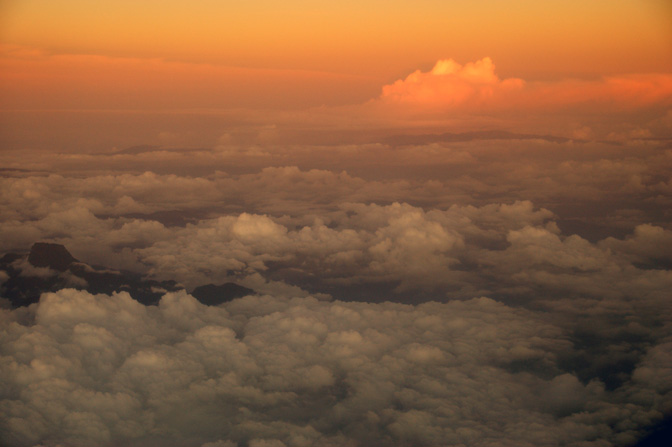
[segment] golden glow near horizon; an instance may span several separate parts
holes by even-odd
[[[231,81],[227,69],[255,69],[259,84],[267,70],[267,83],[278,85],[296,72],[305,77],[347,76],[322,87],[340,91],[344,102],[359,102],[379,94],[380,88],[418,69],[427,70],[438,60],[452,58],[461,63],[492,57],[500,76],[536,80],[597,77],[610,74],[672,72],[672,7],[664,0],[530,1],[460,0],[450,1],[424,0],[412,2],[372,0],[360,1],[348,0],[320,2],[255,0],[246,2],[152,0],[138,1],[93,2],[82,0],[6,0],[0,3],[0,37],[3,53],[0,60],[5,77],[20,91],[42,90],[41,96],[49,89],[68,90],[69,83],[76,87],[83,77],[93,76],[101,97],[114,96],[114,72],[140,92],[170,71],[174,88],[186,87],[204,77],[213,84],[220,75],[224,84]],[[277,97],[274,102],[309,103],[295,98]],[[250,88],[250,105],[258,102],[254,97],[256,89]],[[280,80],[276,70],[286,70]],[[324,103],[339,103],[326,97]]]

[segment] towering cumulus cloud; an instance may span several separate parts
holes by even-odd
[[[528,121],[531,113],[545,115],[560,113],[582,115],[598,113],[631,113],[648,109],[659,113],[672,105],[672,75],[662,73],[607,76],[600,79],[586,80],[568,78],[550,81],[536,81],[528,82],[518,78],[499,79],[495,71],[495,66],[491,58],[487,57],[480,60],[462,65],[451,59],[439,60],[429,72],[417,70],[406,77],[383,87],[380,97],[368,104],[378,113],[429,118],[454,117],[460,113],[495,115],[501,121],[524,115]]]
[[[424,73],[418,70],[409,75],[404,79],[383,87],[381,98],[383,102],[395,104],[417,105],[424,108],[431,107],[477,107],[485,105],[493,101],[501,100],[501,96],[513,91],[520,91],[525,85],[524,80],[515,78],[500,80],[495,73],[495,67],[491,59],[487,57],[472,63],[468,63],[463,66],[451,59],[439,60],[431,71]]]

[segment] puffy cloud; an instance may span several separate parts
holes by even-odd
[[[181,171],[183,166],[208,166],[207,176],[122,172],[115,175],[98,175],[88,172],[92,162],[105,168],[118,169],[103,157],[81,156],[77,166],[61,166],[61,155],[53,157],[54,169],[73,169],[83,175],[20,176],[0,178],[3,222],[14,222],[11,231],[28,244],[40,235],[34,225],[22,225],[27,220],[43,219],[50,214],[69,213],[83,208],[100,217],[126,215],[160,220],[170,226],[227,213],[253,212],[279,215],[322,214],[343,202],[382,203],[405,202],[428,207],[446,208],[453,204],[477,205],[528,200],[546,208],[572,204],[583,213],[606,201],[614,208],[624,205],[631,209],[642,209],[654,201],[660,206],[671,203],[667,175],[672,166],[672,152],[658,143],[648,146],[644,143],[622,147],[606,144],[509,139],[505,134],[493,139],[467,141],[451,140],[451,134],[419,136],[418,142],[326,147],[304,146],[281,146],[273,148],[273,159],[251,164],[248,173],[214,172],[249,160],[215,158],[216,151],[182,154],[171,161],[169,172]],[[150,156],[127,154],[123,159],[124,170],[146,162],[148,169],[157,169]],[[643,221],[627,223],[626,229],[647,222],[660,226],[663,219],[653,217]],[[611,214],[599,224],[612,225],[623,217]],[[60,214],[58,232],[66,225],[67,217]],[[40,155],[39,160],[49,159],[49,155]]]
[[[542,82],[526,82],[519,78],[499,79],[495,72],[495,65],[489,57],[462,65],[451,59],[439,60],[428,73],[417,70],[403,79],[383,87],[379,102],[383,105],[395,107],[401,106],[414,113],[433,113],[460,110],[479,111],[506,110],[517,113],[523,109],[546,113],[567,107],[581,107],[582,112],[595,109],[613,111],[613,106],[625,110],[654,106],[668,107],[672,102],[672,76],[668,74],[635,75],[606,77],[597,81],[569,80]]]
[[[29,263],[27,258],[23,258],[17,260],[10,264],[11,267],[19,271],[20,276],[28,277],[41,278],[46,278],[58,275],[59,272],[48,267],[37,267]]]
[[[31,309],[1,310],[6,329],[0,336],[3,351],[1,401],[3,443],[13,446],[50,445],[186,444],[216,446],[255,445],[435,445],[443,441],[466,445],[608,445],[624,445],[638,436],[638,430],[659,419],[668,402],[664,371],[654,366],[665,345],[654,348],[628,384],[618,391],[607,392],[598,380],[583,382],[561,367],[560,359],[573,349],[562,328],[546,321],[543,315],[484,299],[418,305],[324,302],[312,298],[246,297],[219,307],[205,307],[184,292],[165,295],[157,307],[144,307],[124,293],[111,296],[89,294],[83,291],[63,290],[45,297]],[[28,311],[32,323],[23,322]],[[640,399],[648,393],[656,399]]]
[[[268,216],[243,214],[202,221],[197,224],[174,229],[172,237],[135,251],[142,263],[153,266],[153,273],[175,278],[187,284],[206,280],[209,274],[222,279],[228,270],[244,273],[268,271],[277,278],[294,277],[299,280],[310,281],[314,279],[340,285],[388,282],[400,282],[400,290],[413,289],[431,290],[448,284],[459,285],[463,282],[464,268],[459,266],[466,251],[466,238],[477,247],[503,244],[508,229],[518,229],[530,224],[543,224],[553,214],[546,210],[535,210],[531,202],[517,202],[512,205],[487,206],[482,208],[454,206],[445,211],[426,211],[406,204],[394,203],[388,206],[355,204],[343,204],[340,210],[331,213],[329,223],[317,217],[308,225],[297,225],[292,219],[272,219]]]
[[[670,247],[672,247],[672,231],[665,229],[661,227],[648,224],[641,224],[635,228],[633,234],[624,240],[616,239],[612,237],[606,239],[600,242],[600,245],[609,249],[623,254],[632,260],[648,267],[659,268],[668,268],[672,266],[672,258],[670,254]]]
[[[254,275],[260,273],[279,286],[283,282],[344,298],[365,298],[367,286],[383,287],[386,295],[415,300],[465,298],[482,294],[538,301],[536,289],[543,286],[545,295],[559,300],[565,292],[586,297],[625,297],[643,288],[654,298],[669,281],[665,253],[668,242],[663,217],[646,202],[663,197],[658,180],[672,159],[654,151],[642,158],[572,160],[548,166],[524,148],[522,153],[533,161],[525,167],[506,160],[513,151],[497,154],[491,150],[473,153],[488,163],[474,166],[469,175],[442,180],[373,180],[322,170],[304,171],[296,167],[268,167],[258,173],[197,178],[149,173],[96,176],[81,178],[56,176],[2,179],[4,197],[1,242],[5,250],[28,247],[38,239],[63,243],[83,262],[139,271],[178,281],[190,287],[229,280],[251,281],[248,287],[269,286]],[[594,244],[608,234],[626,234],[645,218],[658,224],[638,227],[631,239],[613,238]],[[519,196],[536,197],[559,210],[560,215],[526,201],[510,200]],[[626,203],[635,210],[619,210],[630,193],[650,200]],[[487,193],[508,199],[491,202]],[[455,190],[472,191],[467,198]],[[577,211],[562,204],[573,201]],[[570,182],[576,191],[562,187]],[[581,235],[570,235],[575,227]]]
[[[491,59],[487,57],[473,63],[468,63],[463,66],[451,59],[439,60],[431,71],[424,73],[418,70],[409,75],[403,80],[398,80],[393,84],[384,86],[380,98],[383,103],[449,108],[463,106],[476,107],[485,105],[495,97],[509,91],[522,89],[524,85],[524,80],[513,78],[504,80],[500,80],[495,73],[495,67]]]

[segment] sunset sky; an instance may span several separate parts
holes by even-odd
[[[239,4],[217,1],[116,2],[5,0],[0,4],[0,111],[4,118],[0,133],[4,149],[108,150],[141,144],[167,144],[157,135],[196,132],[185,113],[224,113],[235,109],[236,119],[267,126],[287,127],[298,122],[290,111],[306,112],[297,126],[349,130],[355,122],[372,128],[436,126],[445,130],[458,115],[462,130],[486,129],[535,130],[568,136],[582,134],[584,128],[605,127],[601,114],[628,111],[634,121],[649,123],[666,112],[672,97],[672,7],[666,0],[572,1],[437,1],[401,2],[379,1],[288,2],[252,1]],[[201,136],[178,138],[180,145],[215,145],[225,125],[210,116],[197,132]],[[449,60],[469,68],[455,76],[431,76],[436,63]],[[588,114],[602,122],[563,118],[562,126],[539,110]],[[115,118],[91,121],[88,111],[115,112]],[[407,83],[402,82],[415,72],[431,74]],[[30,128],[35,119],[43,123],[39,131]],[[623,123],[607,119],[619,130]],[[84,128],[78,135],[66,129]]]
[[[672,3],[667,0],[465,0],[185,1],[0,0],[0,444],[12,447],[440,447],[650,447],[647,438],[672,428]],[[60,245],[61,266],[37,262],[36,242]],[[201,285],[216,290],[218,304],[197,297]],[[224,296],[224,283],[241,285],[247,296]]]
[[[672,69],[672,7],[666,0],[528,1],[461,0],[449,1],[422,0],[415,2],[387,1],[253,1],[238,3],[202,0],[192,2],[119,0],[114,2],[23,0],[4,0],[0,7],[4,109],[226,108],[231,106],[288,107],[359,103],[376,96],[382,87],[418,69],[429,70],[437,60],[451,58],[463,64],[489,56],[496,63],[500,77],[519,77],[528,81],[596,78],[603,76],[637,73],[669,73]],[[314,91],[327,88],[333,91],[327,94]]]

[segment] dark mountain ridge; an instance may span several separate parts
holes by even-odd
[[[63,245],[43,242],[37,242],[31,248],[28,254],[7,253],[0,258],[0,271],[5,273],[6,279],[0,286],[0,295],[10,301],[12,307],[22,307],[38,302],[42,293],[53,292],[65,288],[73,288],[87,291],[93,294],[110,294],[114,292],[127,291],[132,298],[145,305],[156,305],[165,293],[185,289],[174,280],[160,281],[147,278],[140,274],[122,270],[115,270],[100,266],[92,266],[78,261]],[[234,283],[227,283],[219,286],[210,284],[197,287],[191,294],[205,305],[217,305],[237,298],[256,293],[252,290]]]
[[[79,261],[73,257],[63,245],[50,243],[38,242],[33,245],[30,251],[28,258],[29,263],[36,267],[45,267],[62,272],[67,270],[71,264]]]

